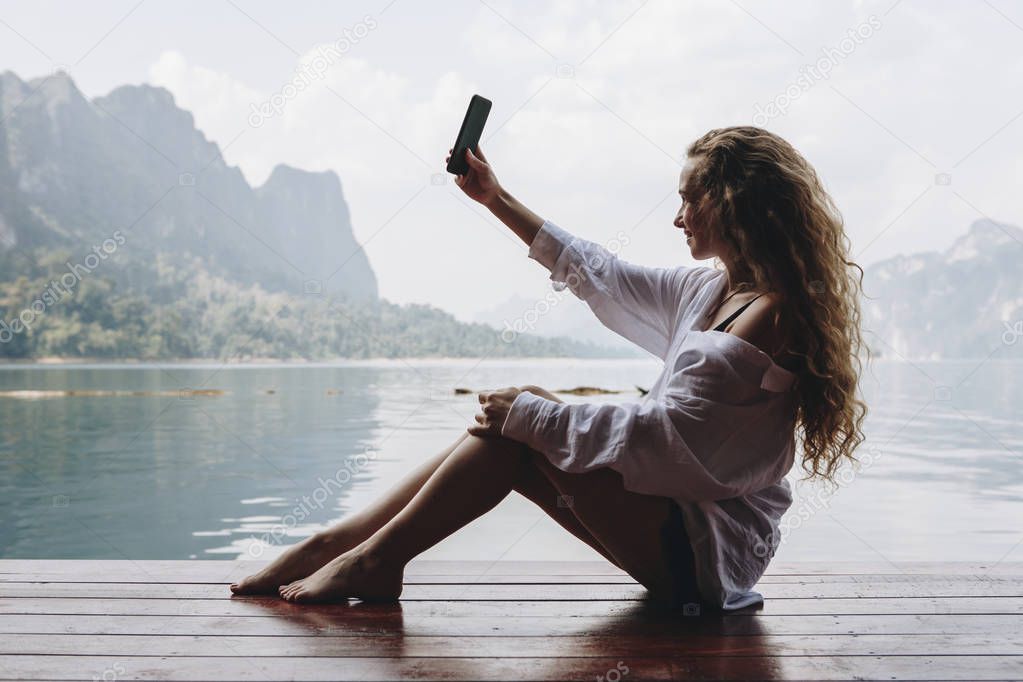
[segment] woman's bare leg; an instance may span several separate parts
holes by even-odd
[[[236,594],[277,594],[279,586],[309,575],[337,556],[355,547],[370,537],[407,505],[443,461],[469,434],[464,432],[454,443],[416,469],[390,490],[363,510],[352,515],[330,528],[319,532],[289,548],[263,569],[232,585],[230,589]],[[559,499],[559,492],[537,471],[532,471],[519,482],[515,489],[536,504],[568,531],[592,547],[610,561],[615,562]],[[539,386],[526,385],[519,388],[561,403],[560,398]]]
[[[401,593],[404,568],[408,561],[495,506],[513,489],[529,459],[529,451],[525,446],[505,438],[468,435],[441,464],[408,505],[363,544],[339,556],[305,579],[281,586],[280,593],[283,598],[300,602],[323,601],[356,597],[366,599],[396,599]]]
[[[368,599],[396,599],[401,593],[404,567],[411,559],[497,505],[532,468],[539,468],[543,456],[516,442],[503,438],[470,436],[453,451],[405,508],[361,545],[331,561],[310,577],[282,586],[279,593],[286,599],[301,602],[330,601],[353,597]],[[626,492],[614,472],[597,471],[586,474],[564,474],[572,479],[571,485],[563,484],[553,474],[547,477],[561,494],[573,496],[570,512],[575,513],[589,534],[591,546],[605,548],[603,553],[655,593],[668,593],[673,586],[658,532],[668,517],[671,500]],[[578,515],[580,505],[585,509],[585,516]],[[584,506],[578,498],[589,498]]]
[[[614,558],[580,521],[572,510],[572,499],[560,493],[543,471],[535,466],[527,466],[513,489],[533,502],[567,531],[591,547],[611,563],[617,565]],[[536,385],[525,385],[518,388],[556,402],[564,402],[552,393]]]
[[[440,465],[469,434],[464,432],[454,443],[415,469],[386,493],[362,510],[348,517],[331,528],[321,531],[289,548],[262,570],[230,586],[234,594],[277,594],[279,586],[309,575],[332,559],[364,542],[406,506]]]
[[[444,460],[470,434],[464,433],[449,447],[423,464],[370,506],[328,529],[319,532],[288,549],[262,570],[230,586],[234,594],[277,594],[279,586],[311,574],[332,559],[362,543],[394,517],[414,496]],[[561,494],[537,467],[527,467],[513,489],[535,504],[567,531],[591,547],[611,563],[617,565],[615,560],[581,523],[571,509],[570,500]]]
[[[515,485],[514,490],[535,504],[563,528],[595,550],[611,563],[617,566],[617,561],[580,521],[572,509],[574,505],[573,498],[562,494],[551,482],[538,466],[526,466],[519,482]]]
[[[362,510],[329,529],[321,531],[290,548],[264,569],[230,587],[237,594],[277,593],[280,586],[311,574],[332,559],[359,545],[379,530],[410,502],[441,464],[470,434],[464,432],[452,445],[420,466],[384,495]],[[570,498],[563,495],[537,467],[526,467],[513,489],[534,503],[565,529],[617,566],[616,560],[593,536],[579,520],[571,508]],[[561,403],[560,398],[538,386],[528,385],[520,388]]]
[[[557,468],[542,454],[532,451],[532,466],[543,474],[562,496],[571,499],[571,509],[577,520],[605,550],[611,561],[648,589],[654,596],[669,601],[675,599],[677,586],[663,544],[662,531],[669,518],[675,501],[665,497],[635,493],[626,490],[621,475],[609,468],[602,468],[581,474],[567,473]]]

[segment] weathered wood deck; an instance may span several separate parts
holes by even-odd
[[[763,609],[685,617],[660,613],[643,602],[644,590],[609,565],[594,563],[417,563],[410,568],[401,605],[294,606],[273,598],[231,598],[226,584],[252,571],[253,562],[53,561],[0,560],[0,679],[37,680],[384,680],[388,679],[555,680],[732,679],[1023,679],[1023,564],[777,565],[758,587],[768,599]]]

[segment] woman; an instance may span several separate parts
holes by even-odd
[[[467,432],[367,509],[293,547],[265,569],[230,587],[236,594],[275,593],[294,602],[399,598],[406,563],[517,491],[648,589],[653,598],[674,604],[736,609],[763,600],[753,589],[775,551],[781,517],[793,502],[785,476],[794,463],[796,431],[800,432],[802,466],[810,478],[831,479],[863,439],[860,427],[867,408],[856,396],[860,348],[858,286],[853,277],[841,217],[809,163],[783,139],[757,127],[733,127],[710,131],[690,146],[678,186],[682,202],[675,221],[695,259],[716,258],[723,267],[647,268],[624,262],[599,245],[576,237],[533,213],[501,187],[483,151],[466,153],[470,171],[455,181],[468,196],[486,207],[529,245],[529,255],[551,271],[550,279],[583,299],[605,325],[664,360],[663,374],[640,402],[621,404],[567,404],[540,387],[526,386],[479,393],[481,411]]]

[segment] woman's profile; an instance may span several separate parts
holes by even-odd
[[[690,145],[679,180],[680,208],[674,220],[695,260],[716,259],[716,267],[653,268],[635,265],[533,213],[502,187],[484,153],[466,152],[470,171],[455,180],[464,193],[491,211],[529,246],[529,256],[550,271],[550,279],[585,301],[603,324],[664,361],[660,376],[642,400],[619,404],[565,403],[540,386],[522,386],[479,393],[480,411],[466,432],[365,509],[289,549],[266,568],[230,587],[237,594],[277,593],[294,602],[399,598],[407,562],[492,508],[513,491],[527,497],[562,526],[648,589],[652,598],[673,604],[733,610],[763,600],[753,589],[775,553],[782,516],[793,502],[786,476],[798,457],[807,477],[831,481],[861,442],[866,405],[857,396],[861,349],[859,295],[862,270],[849,259],[842,218],[811,165],[785,139],[760,128],[743,126],[711,130]]]

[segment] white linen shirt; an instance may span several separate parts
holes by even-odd
[[[652,268],[625,262],[600,245],[577,237],[546,220],[529,247],[529,256],[547,268],[556,291],[568,288],[588,305],[604,325],[662,359],[665,367],[647,395],[637,402],[618,404],[559,403],[525,391],[515,398],[501,433],[544,454],[560,470],[576,473],[608,466],[622,475],[626,490],[671,498],[681,507],[696,562],[696,577],[702,598],[728,611],[763,601],[762,595],[752,590],[773,556],[782,515],[793,503],[786,476],[795,459],[795,374],[778,365],[758,347],[730,333],[704,330],[707,312],[722,299],[727,280],[725,271],[704,267]]]

